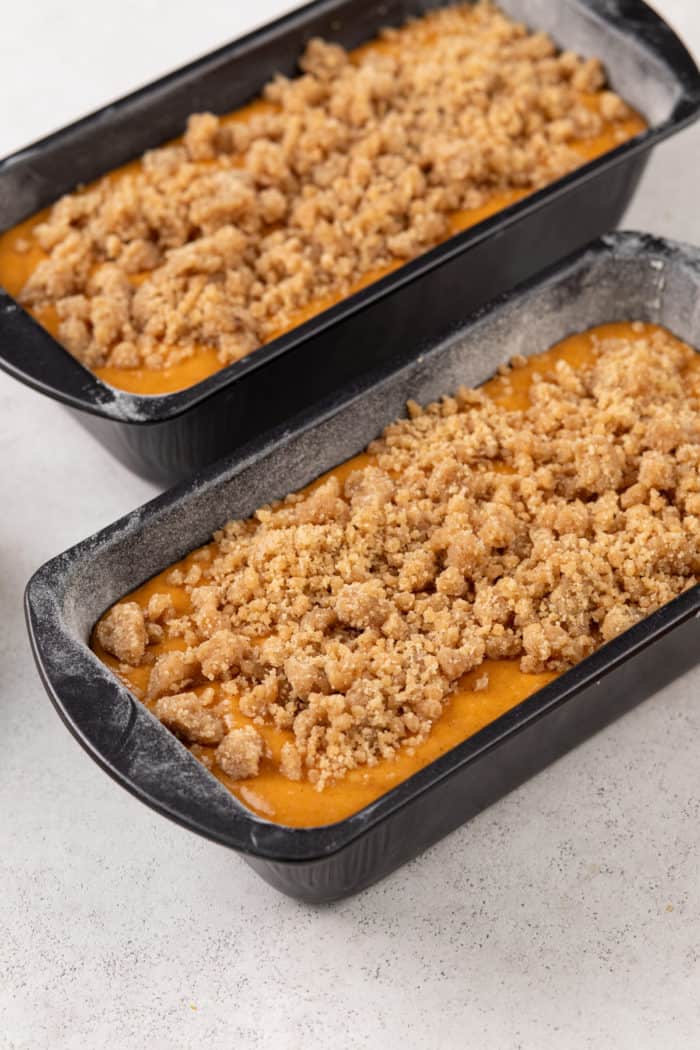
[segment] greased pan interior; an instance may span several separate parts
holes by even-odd
[[[507,14],[550,32],[561,46],[603,58],[614,88],[649,120],[649,130],[414,260],[388,276],[194,386],[174,394],[144,397],[110,388],[82,366],[0,289],[0,366],[24,382],[82,412],[81,420],[116,456],[142,474],[163,482],[183,477],[319,400],[359,382],[374,365],[406,356],[406,347],[444,335],[471,311],[617,224],[633,193],[651,147],[696,118],[700,110],[700,73],[675,33],[641,0],[561,0],[556,5],[538,0],[502,0]],[[70,190],[182,132],[188,113],[206,108],[222,113],[250,100],[276,71],[294,74],[298,57],[307,39],[318,34],[352,47],[374,36],[379,28],[444,4],[442,0],[318,0],[230,44],[0,162],[0,230],[8,227]],[[422,309],[425,301],[439,301],[440,310],[432,314]]]
[[[363,810],[336,824],[306,830],[272,824],[246,811],[118,681],[87,647],[92,624],[110,604],[205,540],[226,518],[246,516],[261,504],[301,486],[361,449],[401,412],[409,396],[424,404],[464,383],[475,385],[492,375],[499,363],[516,353],[530,356],[573,332],[624,317],[663,324],[691,345],[700,346],[700,250],[638,234],[609,236],[483,311],[454,333],[399,368],[376,376],[369,389],[336,405],[312,408],[282,435],[262,439],[247,450],[160,497],[42,566],[27,586],[26,611],[34,653],[47,691],[70,730],[103,768],[146,803],[185,826],[245,854],[264,877],[285,892],[310,900],[327,900],[356,891],[404,862],[577,741],[695,661],[700,593],[695,586]]]

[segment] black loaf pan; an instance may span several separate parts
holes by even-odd
[[[641,0],[500,0],[509,15],[550,32],[560,46],[604,59],[613,87],[646,117],[651,127],[645,133],[458,236],[241,361],[185,391],[164,396],[144,397],[116,391],[85,370],[0,289],[0,365],[22,381],[80,411],[79,418],[117,457],[143,475],[162,482],[178,480],[288,419],[322,398],[360,388],[368,370],[447,333],[477,307],[614,227],[628,204],[653,145],[695,119],[700,111],[700,73],[680,41],[658,16]],[[312,3],[26,149],[0,163],[0,229],[7,228],[74,188],[182,132],[188,113],[205,109],[224,113],[250,100],[274,73],[294,74],[299,54],[310,37],[320,35],[353,47],[374,36],[379,28],[443,5],[437,0],[322,0]]]
[[[184,826],[240,852],[266,880],[287,894],[318,903],[354,893],[392,871],[596,730],[696,662],[700,589],[694,587],[360,812],[340,822],[309,830],[275,825],[250,813],[136,700],[90,650],[87,643],[94,622],[108,606],[201,543],[228,518],[248,516],[257,507],[296,488],[361,450],[387,423],[400,415],[409,396],[425,403],[464,384],[479,384],[513,354],[534,354],[573,332],[619,318],[661,322],[694,346],[700,346],[700,250],[630,233],[605,238],[528,286],[521,287],[410,362],[376,379],[369,390],[329,409],[313,408],[282,437],[262,439],[238,456],[162,496],[44,565],[29,582],[26,597],[28,627],[41,677],[62,719],[91,756],[114,778],[144,802]]]

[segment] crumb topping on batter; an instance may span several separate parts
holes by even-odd
[[[154,594],[144,609],[130,599],[112,608],[97,627],[97,640],[126,665],[147,668],[145,698],[160,719],[187,741],[218,746],[212,760],[233,777],[255,775],[264,747],[255,725],[272,725],[289,732],[279,768],[293,781],[306,777],[320,788],[358,766],[371,765],[425,739],[463,675],[489,658],[517,659],[523,672],[563,671],[695,583],[700,566],[700,422],[697,380],[687,371],[692,352],[667,333],[635,325],[633,338],[594,338],[593,362],[576,370],[561,359],[550,372],[534,373],[526,410],[507,410],[485,393],[465,388],[425,408],[410,402],[408,418],[393,422],[369,448],[367,465],[350,473],[342,483],[333,474],[312,489],[259,509],[251,519],[229,522],[197,556],[186,574],[176,567],[168,579],[188,593],[189,610],[177,613],[167,593]],[[154,657],[146,638],[183,646]],[[231,713],[233,698],[249,724],[244,732]],[[483,673],[473,688],[489,685]]]
[[[227,121],[207,112],[191,116],[182,142],[146,152],[139,170],[103,178],[87,189],[63,197],[33,234],[45,253],[20,296],[31,308],[55,307],[61,342],[87,366],[160,369],[178,364],[203,347],[215,349],[222,365],[236,361],[292,325],[309,304],[349,294],[361,279],[423,252],[450,235],[450,217],[461,210],[477,208],[504,190],[534,191],[583,163],[572,144],[600,135],[604,120],[616,125],[632,113],[615,93],[603,90],[605,77],[599,61],[557,52],[550,38],[511,21],[487,0],[442,8],[400,30],[383,31],[384,46],[351,56],[338,45],[312,39],[300,61],[302,75],[291,80],[278,75],[264,90],[265,104],[247,121]]]

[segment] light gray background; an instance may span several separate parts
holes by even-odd
[[[351,901],[318,910],[287,900],[265,885],[234,855],[157,817],[110,781],[82,752],[53,712],[32,665],[20,609],[24,583],[39,563],[155,494],[155,489],[116,464],[62,409],[0,374],[0,872],[0,1046],[5,1050],[142,1050],[369,1047],[559,1050],[700,1047],[700,820],[698,672],[688,675],[489,810],[395,875]],[[175,0],[122,0],[118,4],[79,0],[19,0],[4,6],[0,53],[0,156],[291,7],[282,0],[215,0],[195,5]],[[700,127],[660,148],[624,224],[700,243]],[[657,7],[700,54],[700,5],[696,0],[657,0]]]

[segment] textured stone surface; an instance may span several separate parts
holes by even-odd
[[[241,860],[156,816],[115,785],[83,754],[52,711],[31,663],[21,616],[21,593],[27,577],[43,560],[140,503],[156,491],[113,462],[59,407],[0,375],[0,470],[4,504],[0,522],[0,781],[2,816],[0,835],[0,1049],[183,1048],[357,1048],[401,1044],[404,1048],[473,1046],[483,1050],[570,1050],[614,1046],[619,1050],[698,1045],[700,957],[700,783],[697,776],[700,670],[686,676],[391,877],[354,900],[320,910],[299,905],[270,890]],[[0,155],[290,6],[275,0],[249,5],[212,2],[200,21],[181,0],[168,4],[167,39],[159,39],[165,8],[128,0],[110,13],[78,1],[69,7],[47,0],[7,11],[0,48]],[[700,243],[696,190],[700,129],[695,127],[657,151],[625,224]],[[700,54],[700,12],[694,0],[656,0],[656,4]]]

